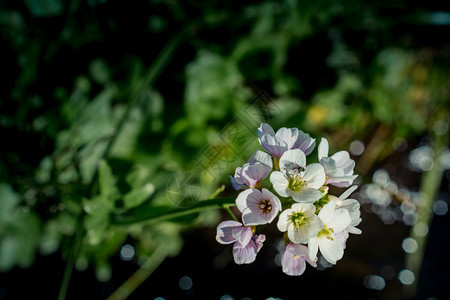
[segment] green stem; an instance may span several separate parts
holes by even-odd
[[[230,206],[224,205],[223,207],[233,219],[235,221],[239,222],[237,218],[233,212],[231,211]]]
[[[182,208],[167,206],[159,206],[145,205],[129,210],[122,214],[111,215],[111,224],[118,225],[128,225],[142,222],[153,223],[164,221],[188,215],[202,211],[206,209],[220,209],[226,206],[231,206],[235,205],[235,197],[225,197],[227,198],[208,199],[197,203],[191,207],[187,208]]]
[[[121,300],[125,299],[145,281],[155,270],[164,260],[167,256],[167,252],[162,245],[156,249],[152,254],[138,270],[129,278],[112,294],[106,300]]]
[[[178,46],[181,42],[184,36],[184,32],[181,33],[172,38],[161,51],[150,68],[144,79],[137,89],[132,94],[128,103],[126,110],[117,126],[115,131],[112,137],[108,143],[102,155],[102,159],[108,156],[111,150],[128,118],[132,108],[136,103],[142,94],[145,93],[149,86],[153,85],[158,77],[170,60]],[[78,252],[84,232],[83,227],[84,211],[78,215],[76,226],[76,233],[72,239],[63,278],[61,285],[58,300],[65,300],[71,276],[75,260],[78,255]],[[94,174],[86,191],[87,197],[90,197],[98,177],[98,168]]]

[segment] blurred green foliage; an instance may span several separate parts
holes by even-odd
[[[207,199],[220,184],[227,183],[227,177],[257,149],[257,142],[247,147],[225,138],[227,125],[238,124],[245,129],[244,138],[255,140],[256,125],[265,119],[274,127],[299,127],[315,136],[326,134],[334,140],[336,148],[346,147],[352,140],[359,139],[369,144],[378,127],[387,131],[381,149],[367,148],[363,158],[364,172],[395,149],[395,138],[407,139],[425,135],[436,112],[448,107],[449,55],[442,44],[427,40],[426,36],[412,37],[409,27],[437,29],[430,16],[434,8],[419,8],[404,1],[367,3],[359,1],[274,1],[242,3],[238,2],[151,1],[141,2],[129,11],[123,11],[121,1],[86,1],[30,0],[19,4],[8,0],[0,5],[1,44],[6,53],[1,59],[5,81],[0,96],[0,128],[3,138],[0,161],[0,270],[7,271],[16,266],[27,267],[32,264],[37,251],[45,255],[59,250],[66,257],[71,246],[70,240],[80,225],[84,229],[75,265],[80,270],[95,264],[99,280],[108,280],[112,274],[108,261],[128,239],[134,240],[139,257],[149,257],[158,245],[164,245],[169,255],[178,255],[183,243],[181,235],[184,230],[217,224],[219,213],[214,209],[157,224],[111,225],[111,219],[119,215],[180,205],[169,194],[177,177],[192,173],[191,183],[201,189],[195,200]],[[217,171],[217,160],[204,165],[203,151],[210,145],[232,161]],[[262,89],[271,96],[262,110],[258,101],[252,102]],[[180,40],[169,49],[162,47],[177,35]],[[266,116],[264,109],[276,112]],[[156,77],[149,85],[148,76]]]

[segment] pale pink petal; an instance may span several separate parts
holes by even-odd
[[[263,148],[274,156],[277,157],[281,157],[282,154],[287,150],[287,146],[285,142],[279,138],[268,134],[264,134],[260,139],[260,143]]]
[[[289,251],[288,250],[289,245],[288,245],[282,256],[281,263],[283,272],[291,276],[299,276],[303,274],[306,268],[306,265],[304,256],[297,256],[293,254]]]
[[[249,243],[253,235],[253,233],[250,227],[240,226],[242,227],[236,227],[232,229],[232,235],[244,248]]]
[[[302,150],[305,154],[305,155],[309,155],[314,149],[316,143],[315,139],[310,137],[310,135],[300,130],[298,130],[298,135],[297,140],[291,148],[292,149],[298,149]]]
[[[289,150],[292,147],[297,140],[298,134],[298,129],[297,131],[293,130],[283,127],[284,128],[280,128],[276,133],[276,137],[278,137],[285,142]]]
[[[261,193],[258,190],[254,189],[248,189],[239,193],[237,197],[235,202],[237,207],[241,212],[248,207],[248,197],[257,198],[253,200],[255,201],[259,201],[257,200],[262,198],[262,197]]]
[[[244,166],[241,174],[244,182],[247,186],[251,187],[255,187],[258,182],[261,181],[266,178],[271,171],[272,169],[269,167],[258,162],[257,163],[251,164],[247,164]]]
[[[224,244],[228,244],[232,243],[236,241],[236,239],[232,234],[232,230],[233,228],[242,226],[243,225],[239,222],[230,220],[228,221],[224,221],[218,224],[217,229],[216,239],[219,243]]]
[[[272,219],[272,214],[265,214],[261,212],[257,211],[252,211],[249,207],[242,212],[242,218],[243,222],[246,226],[250,226],[266,224],[271,222],[274,217]]]
[[[236,264],[247,264],[252,263],[256,258],[257,252],[257,247],[254,241],[250,239],[250,241],[245,247],[243,246],[238,242],[235,243],[233,247],[233,254],[234,260]]]
[[[257,130],[257,134],[258,138],[261,138],[264,134],[268,134],[274,136],[275,136],[275,132],[272,127],[268,124],[263,122]]]
[[[255,243],[255,244],[257,248],[257,252],[259,252],[263,245],[263,243],[266,239],[266,236],[263,234],[258,234],[260,235],[256,235],[252,238]]]
[[[272,158],[268,153],[258,150],[256,150],[254,154],[249,158],[248,163],[253,164],[257,162],[261,163],[271,168],[272,170],[273,164]]]

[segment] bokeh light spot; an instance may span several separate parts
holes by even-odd
[[[380,290],[384,289],[385,285],[385,281],[381,276],[375,275],[369,275],[365,277],[364,281],[364,285],[369,289]]]
[[[179,285],[182,290],[190,290],[192,288],[193,284],[193,283],[192,279],[188,276],[183,276],[179,281]]]
[[[441,216],[445,215],[448,211],[448,205],[445,201],[441,200],[437,200],[433,205],[433,210],[435,214]]]
[[[125,261],[127,261],[132,260],[135,254],[135,252],[134,247],[128,244],[127,244],[123,246],[122,247],[120,251],[120,258]]]
[[[417,251],[418,247],[417,241],[415,239],[408,237],[403,240],[402,245],[403,250],[407,253],[413,253]]]
[[[398,278],[402,284],[406,285],[410,285],[414,282],[415,278],[414,273],[411,271],[407,269],[405,269],[401,271],[400,270]]]
[[[351,154],[357,156],[361,155],[364,151],[365,147],[364,143],[358,140],[351,142],[349,149]]]

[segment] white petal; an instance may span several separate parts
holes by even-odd
[[[274,171],[270,176],[270,180],[272,184],[274,189],[279,195],[283,197],[287,197],[292,194],[288,188],[289,181],[288,180],[285,175],[279,171]]]
[[[326,223],[327,227],[333,228],[334,232],[337,233],[345,229],[349,226],[351,222],[351,218],[348,211],[345,209],[336,209],[334,213],[334,214],[333,218]]]
[[[290,223],[288,217],[294,211],[291,209],[285,209],[280,215],[277,224],[278,229],[282,232],[286,232],[289,224]]]
[[[322,165],[317,163],[314,163],[307,166],[306,166],[304,175],[303,176],[303,180],[307,182],[307,186],[309,187],[318,189],[319,188],[325,183],[326,178],[325,171]]]
[[[320,238],[318,242],[319,244],[320,251],[325,259],[330,263],[332,264],[336,264],[337,260],[341,259],[343,256],[343,252],[344,254],[343,248],[339,240],[334,237],[334,239],[330,240],[326,238]]]
[[[289,170],[289,166],[293,164],[297,165],[301,167],[305,167],[306,165],[306,157],[302,150],[298,149],[292,149],[294,150],[289,150],[287,151],[281,156],[279,165],[281,170],[284,171]]]
[[[330,201],[330,202],[323,206],[318,215],[322,221],[327,227],[330,222],[331,222],[334,216],[334,212],[336,208],[336,202],[334,201]]]
[[[329,147],[329,145],[327,139],[323,138],[322,138],[320,143],[318,147],[318,157],[319,161],[324,157],[328,157]]]
[[[311,214],[314,214],[315,210],[315,206],[313,204],[309,203],[294,203],[291,207],[292,210],[295,211],[301,212],[308,216]]]
[[[353,226],[351,226],[348,228],[348,232],[354,234],[360,234],[363,232],[360,229]]]
[[[332,158],[328,157],[325,157],[320,160],[320,164],[324,167],[326,175],[329,177],[333,177],[344,176],[345,174],[343,169],[337,167],[336,163]]]
[[[304,187],[306,188],[302,188],[299,192],[295,193],[292,194],[292,199],[297,202],[308,203],[312,203],[318,200],[322,197],[323,193],[320,191],[314,188]]]
[[[318,249],[318,241],[317,237],[312,237],[314,238],[310,238],[308,242],[309,254],[309,258],[313,261],[315,261],[317,257]]]
[[[359,186],[355,185],[349,188],[343,193],[339,196],[339,199],[344,200],[348,198],[358,187]]]
[[[341,169],[343,170],[345,175],[351,175],[353,174],[353,170],[355,166],[355,161],[351,159],[349,153],[346,151],[339,151],[332,156],[330,157],[336,161],[336,166]]]

